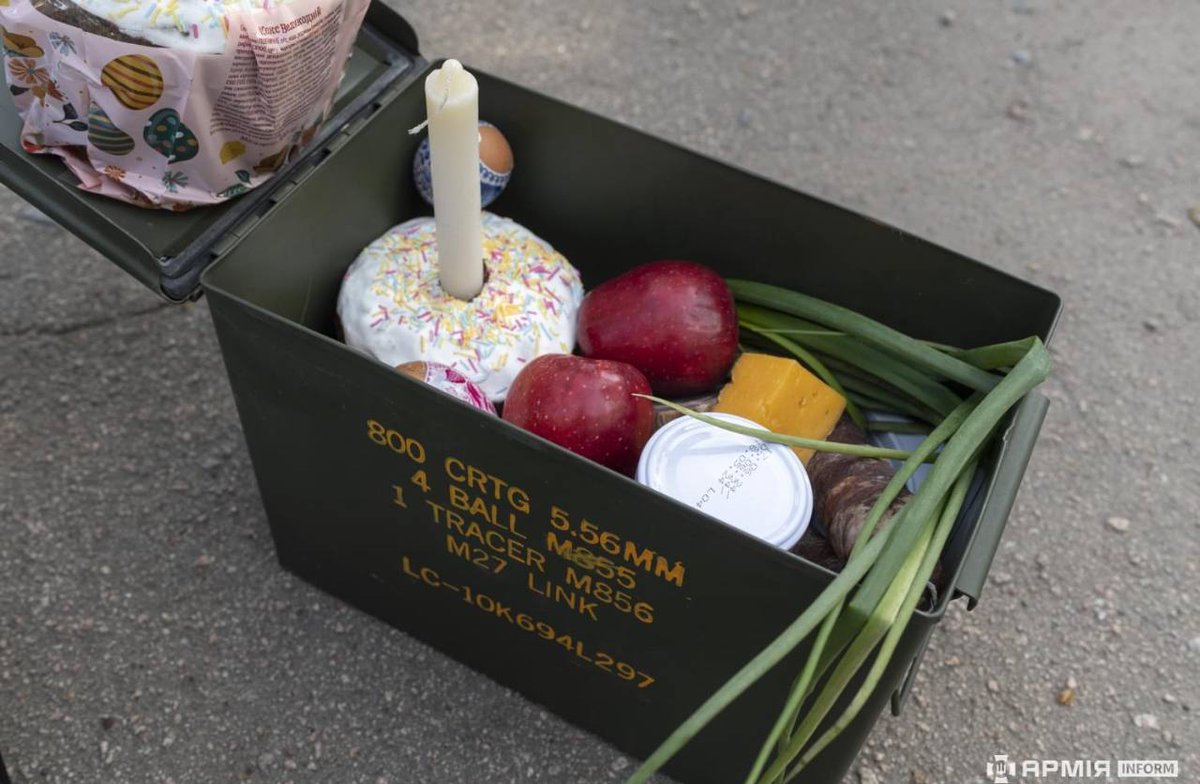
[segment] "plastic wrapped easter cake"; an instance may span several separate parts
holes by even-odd
[[[312,137],[328,112],[369,0],[0,0],[5,77],[23,123],[21,142],[27,152],[59,155],[84,189],[138,205],[179,210],[226,201],[263,183]]]

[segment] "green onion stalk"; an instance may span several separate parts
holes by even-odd
[[[798,617],[694,711],[646,760],[627,784],[645,783],[716,716],[801,644],[811,639],[808,655],[746,776],[745,784],[786,784],[796,778],[854,720],[878,686],[936,568],[982,457],[1009,410],[1048,376],[1051,362],[1046,348],[1037,337],[968,350],[917,340],[856,312],[797,292],[755,282],[731,280],[741,328],[759,341],[790,354],[847,399],[847,414],[863,429],[924,434],[918,448],[908,451],[807,439],[737,425],[663,400],[655,400],[713,426],[789,446],[904,462],[867,514],[844,568]],[[876,530],[893,501],[922,464],[933,463],[922,484],[886,527]],[[925,420],[928,424],[869,419],[867,410]],[[861,675],[861,685],[848,696],[849,686]],[[831,719],[834,707],[844,705]]]

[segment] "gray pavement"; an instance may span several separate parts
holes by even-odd
[[[519,4],[416,0],[402,4],[429,53],[454,57],[870,214],[1061,292],[1068,308],[1055,344],[1056,374],[1046,388],[1054,403],[983,601],[973,614],[957,604],[935,634],[913,698],[901,719],[883,718],[849,781],[896,784],[983,782],[988,757],[1181,759],[1184,781],[1200,781],[1200,464],[1197,460],[1200,314],[1200,204],[1200,61],[1194,52],[1200,5],[1182,0],[927,2],[530,2]],[[166,306],[55,226],[30,221],[16,196],[0,190],[0,743],[17,782],[618,782],[634,768],[623,755],[421,644],[319,593],[278,568],[205,305]]]

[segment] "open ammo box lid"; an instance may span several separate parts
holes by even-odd
[[[84,191],[60,159],[50,154],[32,155],[22,149],[19,138],[22,122],[9,98],[0,98],[0,182],[9,188],[148,287],[173,302],[194,299],[200,295],[200,273],[252,229],[265,212],[332,148],[350,125],[370,114],[382,94],[390,87],[421,71],[417,36],[405,19],[380,2],[371,2],[328,120],[301,156],[289,162],[262,186],[219,205],[201,207],[182,213],[138,207]]]

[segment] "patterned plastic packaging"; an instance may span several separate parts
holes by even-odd
[[[23,124],[21,143],[26,152],[59,155],[84,189],[141,206],[178,210],[225,201],[260,185],[312,138],[327,113],[370,0],[81,0],[0,0],[5,76]]]

